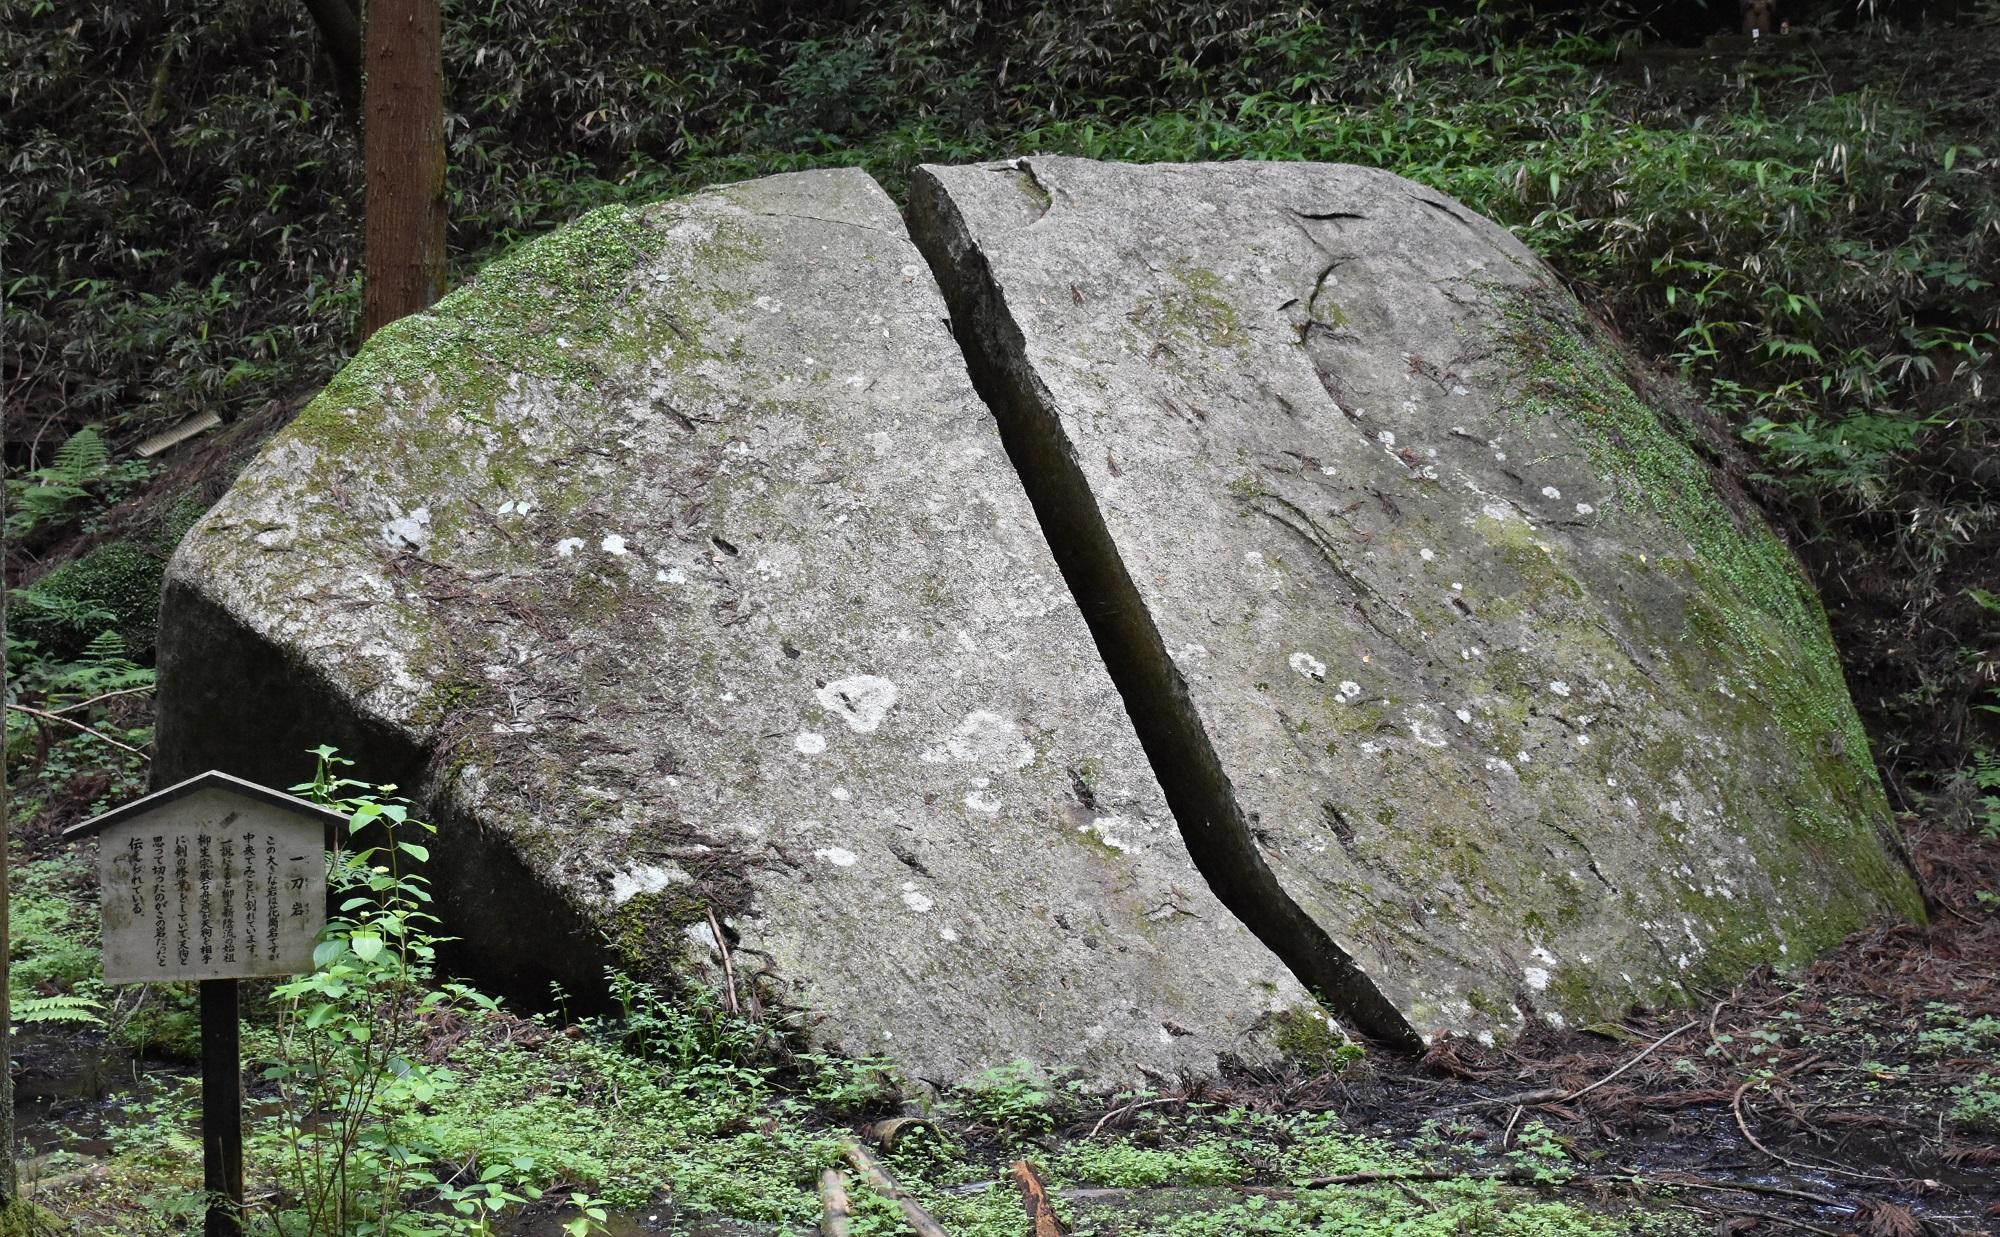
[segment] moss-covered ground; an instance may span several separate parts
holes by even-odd
[[[880,1157],[912,1194],[958,1237],[1018,1237],[1028,1231],[1009,1165],[1022,1158],[1038,1167],[1072,1232],[1190,1237],[1229,1234],[1569,1237],[1688,1237],[1765,1213],[1843,1233],[1872,1215],[1915,1214],[1938,1233],[1975,1232],[2000,1192],[1988,1166],[2000,1159],[2000,985],[1983,978],[1997,960],[1990,889],[2000,885],[2000,846],[1941,829],[1916,831],[1920,866],[1951,909],[1934,924],[1862,933],[1799,977],[1757,976],[1699,1013],[1641,1013],[1579,1031],[1538,1031],[1511,1049],[1444,1041],[1418,1062],[1333,1045],[1304,1067],[1112,1095],[1087,1094],[1017,1063],[945,1092],[897,1079],[882,1063],[788,1053],[778,1034],[734,1019],[699,994],[674,999],[622,982],[618,1012],[589,1018],[474,1010],[427,1020],[415,1055],[435,1069],[426,1090],[396,1107],[394,1137],[451,1182],[490,1179],[530,1201],[502,1211],[496,1232],[555,1233],[579,1191],[604,1202],[612,1233],[687,1232],[705,1216],[743,1221],[742,1232],[807,1234],[819,1220],[815,1176],[890,1116],[921,1115]],[[97,1085],[39,1105],[25,1170],[31,1198],[83,1232],[142,1237],[184,1232],[200,1208],[196,1091],[187,1040],[154,1042],[144,1065],[116,1052]],[[35,927],[16,959],[33,992],[95,992],[88,907],[71,900],[82,862],[74,856],[28,863],[15,877],[21,921]],[[278,1052],[269,1012],[253,1000],[245,1036],[252,1081],[250,1175],[260,1234],[286,1204],[285,1140],[259,1066]],[[852,1179],[860,1237],[904,1231],[893,1204]],[[81,1045],[105,1045],[105,1028],[52,1029]],[[438,1213],[437,1191],[424,1187],[408,1203]],[[173,1010],[185,997],[160,989],[146,1002]],[[116,1023],[130,1000],[106,1005]]]

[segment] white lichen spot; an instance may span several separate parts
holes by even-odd
[[[940,938],[948,943],[957,943],[960,939],[959,933],[953,928],[948,926],[940,928],[939,933]]]
[[[1336,697],[1343,703],[1351,703],[1359,698],[1362,692],[1361,686],[1357,682],[1350,680],[1343,680],[1336,689]]]
[[[1244,557],[1245,563],[1254,566],[1260,566],[1265,562],[1264,555],[1260,552],[1254,550],[1245,552]]]
[[[1524,751],[1517,751],[1515,759],[1518,764],[1527,764],[1532,763],[1532,758],[1528,752]]]
[[[958,762],[975,764],[987,768],[1021,768],[1032,762],[1035,754],[1034,748],[1021,735],[1018,727],[1012,720],[991,711],[977,710],[966,715],[942,745],[928,749],[919,758],[928,763]]]
[[[1566,1020],[1562,1014],[1551,1011],[1544,1015],[1545,1019],[1549,1025],[1555,1028],[1560,1029],[1566,1026]]]
[[[901,900],[911,911],[921,914],[929,912],[935,904],[930,897],[916,890],[913,882],[904,882],[901,894]]]
[[[1124,818],[1114,815],[1095,818],[1088,825],[1079,827],[1079,831],[1093,836],[1110,848],[1123,852],[1129,852],[1134,849],[1130,843],[1116,832],[1128,823]]]
[[[556,543],[555,547],[558,557],[565,558],[573,556],[584,544],[581,538],[564,538]]]
[[[1524,971],[1524,979],[1529,988],[1537,992],[1546,991],[1550,978],[1550,972],[1542,967],[1526,967]]]
[[[1377,433],[1377,437],[1379,442],[1386,447],[1394,447],[1396,443],[1396,437],[1394,433],[1390,431],[1384,430]]]
[[[675,866],[639,865],[614,873],[612,877],[612,896],[615,904],[622,905],[636,896],[661,892],[672,885],[688,883],[691,879],[688,873]]]
[[[1562,496],[1560,491],[1556,486],[1544,486],[1541,491],[1543,497],[1553,500],[1560,500]]]
[[[622,556],[628,553],[627,543],[625,538],[621,535],[613,533],[605,536],[600,543],[602,551],[615,556]]]
[[[1577,734],[1576,739],[1577,745],[1586,747],[1590,745],[1591,741],[1590,735],[1586,734]]]
[[[1407,722],[1413,738],[1418,742],[1426,746],[1440,749],[1447,746],[1446,736],[1435,726],[1422,720],[1412,719]]]
[[[1460,708],[1455,711],[1455,715],[1462,724],[1470,724],[1472,721],[1472,715],[1470,711],[1464,708]]]
[[[385,523],[382,527],[383,540],[394,550],[406,547],[421,551],[431,539],[431,514],[426,506],[420,506]]]
[[[1595,509],[1592,504],[1585,502],[1580,502],[1575,505],[1575,512],[1580,516],[1589,516],[1595,513]]]
[[[1336,469],[1331,465],[1322,465],[1320,471],[1323,476],[1331,477],[1336,475]]]
[[[857,675],[831,682],[814,693],[821,705],[841,718],[851,730],[861,733],[871,733],[877,729],[898,699],[899,690],[891,680],[874,675]]]
[[[838,845],[814,849],[813,856],[837,867],[845,868],[854,866],[858,860],[856,853]]]
[[[846,802],[852,800],[852,792],[843,786],[836,786],[831,789],[829,793],[831,798],[840,802]]]
[[[999,800],[983,790],[975,790],[964,797],[963,802],[968,809],[987,814],[997,814],[1002,806]]]
[[[827,741],[823,734],[810,731],[802,731],[795,736],[793,746],[798,753],[805,755],[814,755],[826,751]]]
[[[1572,694],[1570,686],[1564,681],[1559,680],[1548,683],[1548,689],[1551,693],[1560,697],[1568,698]]]
[[[1422,561],[1427,562],[1433,561],[1436,556],[1434,550],[1426,547],[1419,550],[1419,556]]]
[[[719,954],[719,943],[706,921],[697,921],[686,926],[683,930],[684,937],[697,949],[706,954]]]
[[[1311,681],[1324,683],[1326,676],[1326,664],[1307,652],[1299,651],[1293,653],[1288,660],[1291,668],[1294,672]]]
[[[1488,1030],[1482,1030],[1476,1033],[1475,1038],[1482,1046],[1490,1048],[1494,1046],[1496,1042],[1494,1034]]]

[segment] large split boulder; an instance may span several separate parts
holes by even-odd
[[[779,176],[641,210],[606,209],[493,265],[468,288],[378,334],[193,531],[172,563],[162,667],[162,776],[211,765],[295,781],[306,748],[330,739],[406,780],[443,826],[436,851],[448,929],[465,937],[476,969],[527,989],[592,984],[607,964],[727,987],[711,923],[721,927],[740,999],[789,1015],[820,1046],[894,1058],[909,1074],[948,1083],[1019,1057],[1109,1084],[1272,1057],[1273,1043],[1318,1014],[1295,978],[1215,900],[1196,873],[950,334],[943,302],[894,205],[863,172]]]
[[[1748,505],[1727,502],[1674,420],[1636,394],[1626,367],[1539,260],[1502,229],[1435,191],[1374,169],[1294,163],[1136,167],[1039,157],[991,166],[922,169],[913,188],[912,228],[944,282],[959,333],[1056,548],[1184,823],[1197,860],[1262,875],[1219,891],[1305,979],[1377,1031],[1504,1033],[1535,1012],[1556,1023],[1680,997],[1689,981],[1729,985],[1753,963],[1803,959],[1885,909],[1919,910],[1818,603],[1786,549]]]
[[[161,632],[160,777],[217,767],[284,785],[326,741],[403,786],[442,826],[433,872],[467,965],[520,992],[587,988],[608,965],[733,994],[827,1048],[891,1056],[911,1075],[950,1082],[1013,1059],[1116,1084],[1327,1042],[1319,998],[1355,1030],[1404,1046],[1441,1031],[1511,1034],[1530,1016],[1584,1020],[1811,953],[1876,914],[1917,908],[1816,601],[1761,518],[1731,497],[1541,264],[1502,230],[1429,189],[1368,169],[1304,165],[1128,167],[1039,158],[918,174],[907,233],[894,204],[860,171],[774,177],[645,208],[602,210],[491,265],[468,289],[379,333],[188,536],[169,568]]]

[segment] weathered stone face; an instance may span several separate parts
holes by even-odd
[[[1917,910],[1908,876],[1884,851],[1889,819],[1818,608],[1785,550],[1753,512],[1730,509],[1688,447],[1631,391],[1619,361],[1539,262],[1505,232],[1431,190],[1367,168],[1283,164],[1133,167],[1039,157],[1002,165],[920,171],[911,227],[941,275],[972,364],[1045,521],[1064,525],[1056,551],[1097,628],[1150,751],[1200,775],[1163,781],[1181,820],[1200,819],[1217,850],[1254,846],[1291,908],[1219,891],[1301,974],[1377,1030],[1507,1032],[1532,1011],[1559,1023],[1675,996],[1690,978],[1732,983],[1752,961],[1802,959],[1885,908]]]
[[[470,288],[380,334],[192,533],[172,564],[164,692],[163,766],[243,765],[244,710],[298,706],[201,688],[195,650],[224,685],[232,663],[278,662],[323,683],[316,721],[421,766],[419,796],[445,823],[439,851],[450,922],[485,963],[529,985],[608,962],[725,986],[708,914],[724,926],[738,990],[798,1017],[819,1045],[894,1058],[910,1075],[949,1082],[1019,1057],[1106,1083],[1139,1082],[1142,1070],[1212,1072],[1220,1054],[1270,1060],[1272,1038],[1312,1003],[1282,965],[1217,904],[1195,871],[947,328],[944,303],[889,200],[862,172],[776,177],[638,211],[606,210],[493,266]]]
[[[1324,1028],[1307,988],[1367,1034],[1406,1046],[1437,1030],[1507,1034],[1531,1016],[1584,1020],[1811,953],[1877,912],[1917,909],[1817,604],[1757,514],[1731,505],[1672,425],[1633,393],[1620,360],[1528,251],[1456,202],[1379,171],[1302,164],[1129,167],[1040,158],[918,175],[909,238],[892,202],[859,171],[777,176],[639,210],[606,209],[508,256],[434,310],[383,330],[190,534],[170,567],[161,629],[160,777],[217,767],[283,785],[322,741],[401,781],[444,828],[434,866],[446,920],[482,973],[524,991],[584,987],[608,964],[736,992],[829,1048],[890,1056],[914,1076],[950,1082],[1018,1057],[1105,1084],[1259,1060]]]

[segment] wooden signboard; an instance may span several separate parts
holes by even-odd
[[[287,976],[311,970],[315,938],[325,923],[325,825],[315,816],[247,798],[234,787],[207,785],[101,828],[98,865],[102,900],[105,980],[115,983]]]
[[[325,852],[344,816],[266,787],[211,770],[66,830],[65,838],[97,836],[107,982],[198,981],[203,1055],[203,1112],[204,1180],[211,1199],[203,1231],[207,1237],[237,1237],[242,1225],[241,1091],[237,979],[289,976],[313,969],[313,947],[326,919]]]

